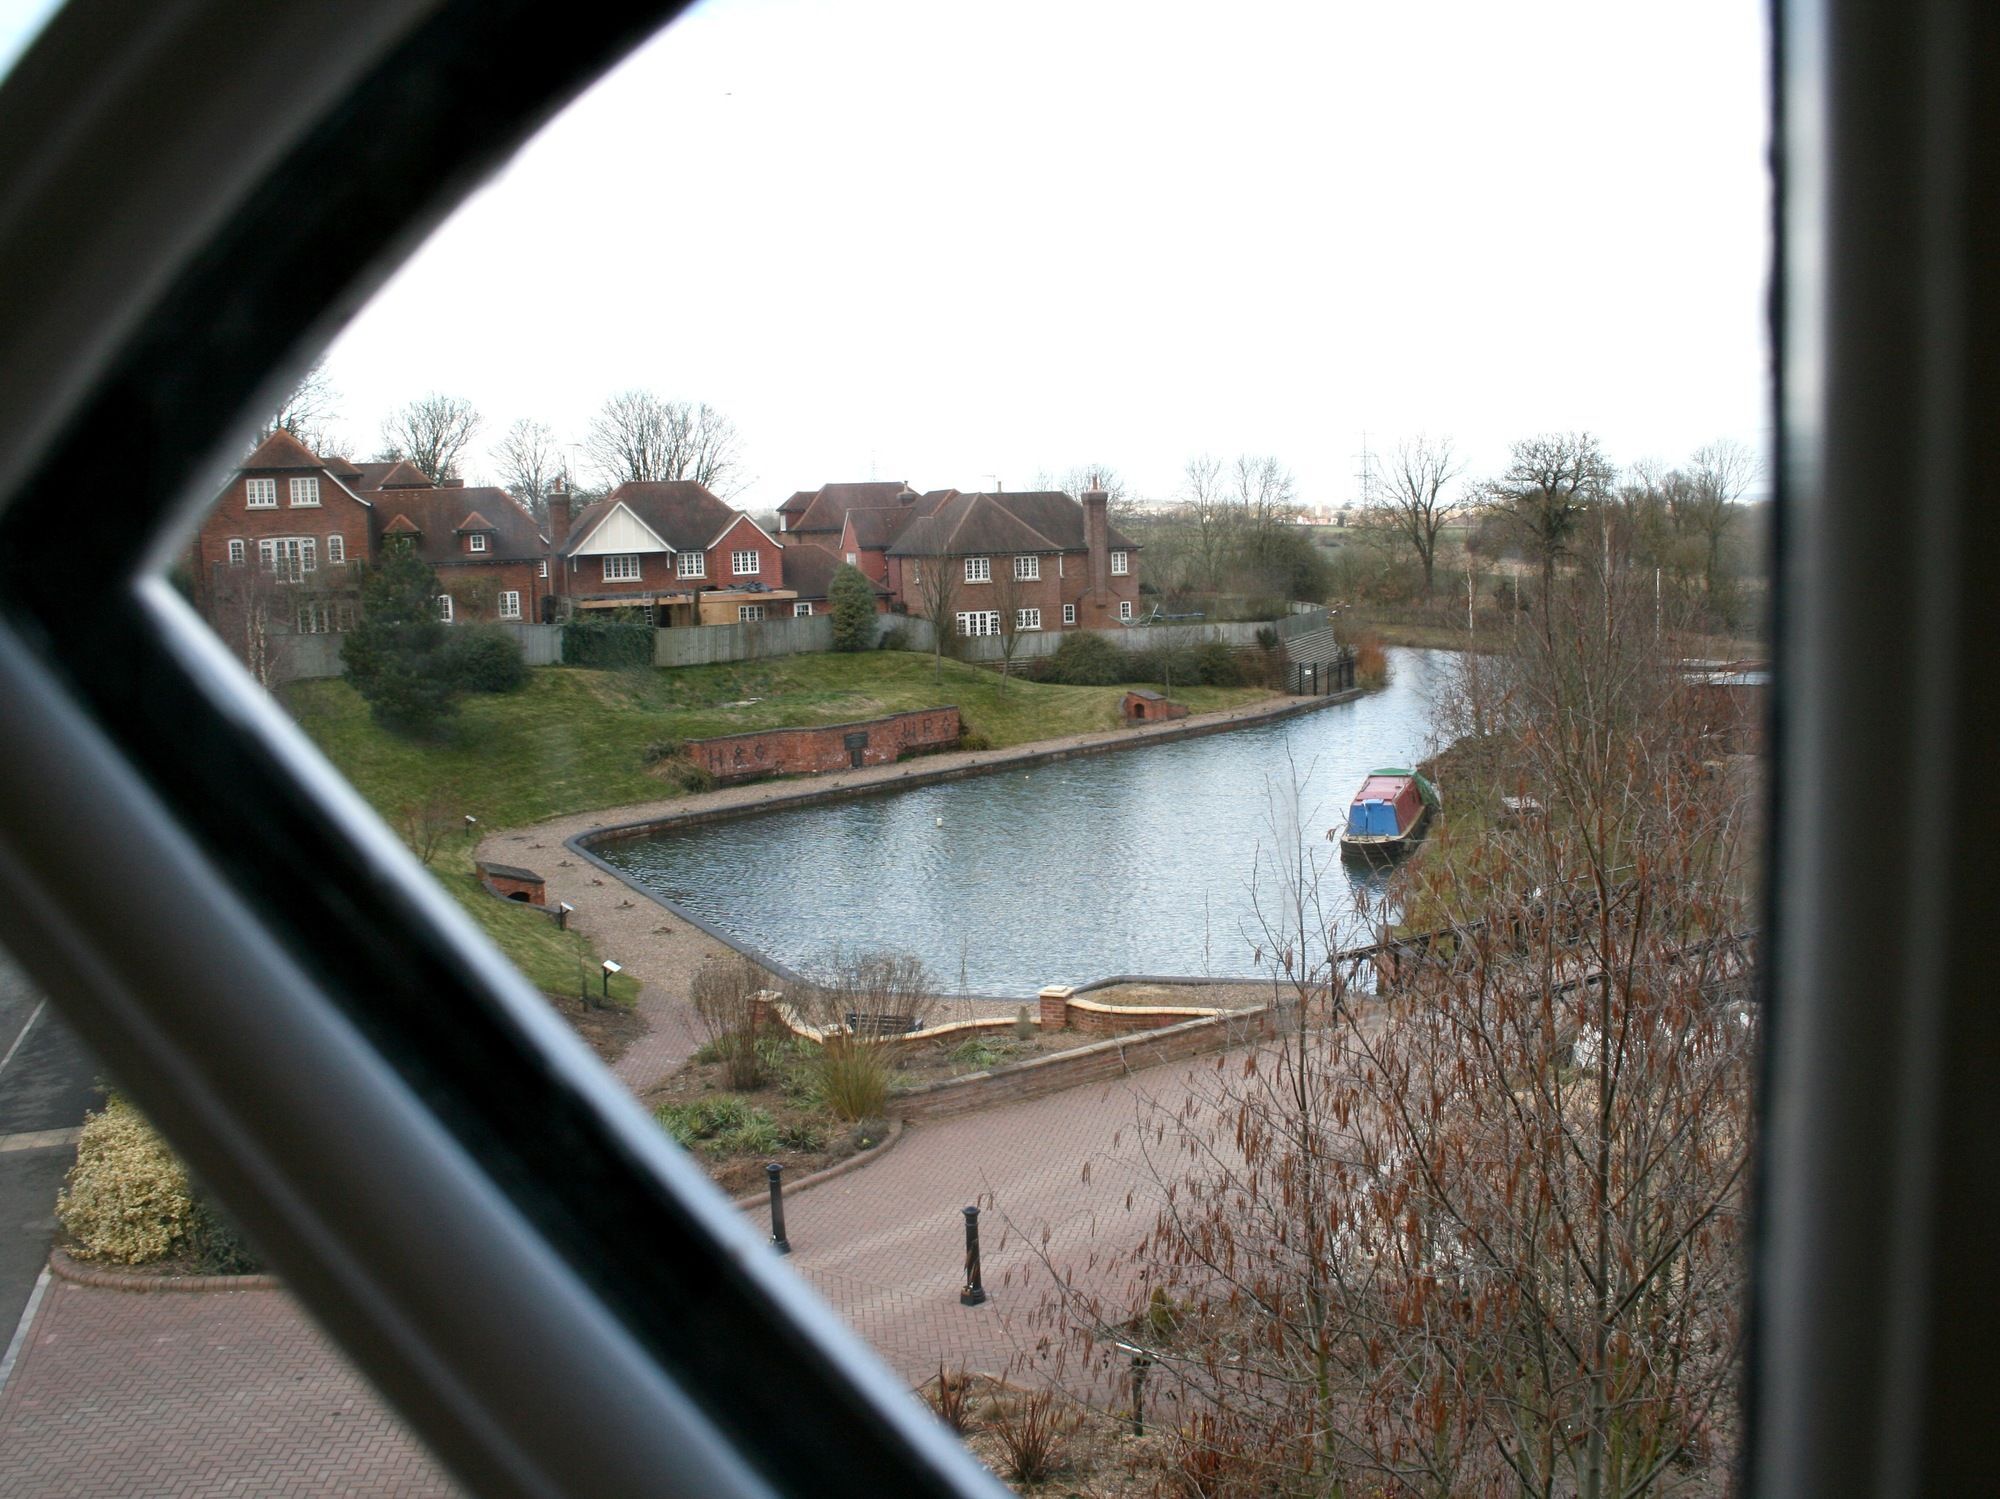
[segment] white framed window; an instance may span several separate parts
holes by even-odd
[[[1131,600],[1121,600],[1119,606],[1119,618],[1127,622],[1133,618],[1133,606]]]
[[[1020,631],[1041,631],[1041,610],[1037,608],[1023,608],[1016,611],[1016,629]]]
[[[1110,553],[1110,573],[1114,576],[1126,576],[1129,572],[1129,553],[1122,550],[1115,550]]]
[[[289,480],[289,503],[291,507],[316,507],[320,506],[319,480],[315,477],[303,477]]]
[[[732,576],[754,576],[759,570],[758,553],[754,550],[732,550],[731,555]]]
[[[488,538],[484,533],[474,532],[467,535],[467,547],[470,552],[484,552],[488,550]]]
[[[280,537],[259,539],[260,567],[280,583],[299,583],[305,574],[316,570],[317,550],[314,538]]]
[[[344,536],[335,532],[326,538],[326,560],[330,566],[345,564]]]
[[[991,574],[990,558],[982,556],[976,557],[968,556],[964,561],[964,577],[966,582],[990,582]]]
[[[245,565],[246,557],[246,541],[241,538],[232,538],[227,541],[227,562],[230,567],[241,567]]]
[[[848,565],[853,566],[858,565],[858,554],[850,551],[845,554],[845,560]]]
[[[1040,576],[1038,555],[1017,555],[1013,560],[1013,576],[1017,581],[1038,581]]]
[[[641,557],[637,554],[605,555],[602,560],[602,573],[604,581],[638,581],[641,577]]]
[[[549,576],[549,562],[546,560],[542,560],[537,563],[538,571],[538,577],[546,580]]]
[[[335,627],[333,611],[329,604],[320,603],[300,605],[297,617],[297,628],[299,634],[316,634],[331,633]]]
[[[676,568],[677,576],[683,578],[701,578],[706,576],[705,554],[697,550],[678,554],[676,560]]]
[[[501,620],[519,620],[521,616],[521,596],[519,591],[505,590],[499,593],[497,615]]]
[[[762,604],[738,605],[738,623],[762,622],[766,616],[766,606]]]
[[[1075,603],[1067,603],[1062,606],[1062,623],[1066,626],[1076,625],[1077,620],[1077,611]]]
[[[813,616],[814,612],[813,604],[809,601],[799,601],[794,604],[794,618],[803,618]]]
[[[246,508],[256,509],[276,508],[277,504],[276,480],[268,478],[253,478],[245,480]]]
[[[454,623],[454,602],[450,594],[440,594],[436,601],[440,621],[446,624]]]
[[[957,613],[956,618],[958,633],[964,637],[992,636],[1000,634],[1000,615],[998,611],[968,611]]]
[[[921,565],[913,560],[909,565],[909,580],[911,587],[919,586],[922,580]]]

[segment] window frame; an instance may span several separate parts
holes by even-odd
[[[231,568],[243,568],[247,562],[247,545],[246,538],[237,537],[228,539],[226,543],[226,564]]]
[[[499,590],[496,603],[496,618],[503,621],[518,621],[522,619],[522,596],[519,590]]]
[[[980,638],[1000,635],[1000,612],[996,610],[969,610],[955,612],[955,628],[960,638]]]
[[[435,596],[435,600],[439,621],[447,626],[455,623],[455,602],[452,595],[447,592]]]
[[[989,556],[968,556],[964,558],[963,573],[963,581],[967,583],[986,583],[991,581],[991,560]]]
[[[606,553],[602,558],[602,582],[643,582],[643,554],[612,554]],[[625,571],[623,566],[630,563],[630,572]],[[619,564],[619,570],[614,571],[614,563]]]
[[[1074,626],[1077,622],[1077,607],[1075,603],[1063,603],[1062,608],[1062,623],[1066,626]]]
[[[679,552],[676,557],[676,577],[682,579],[706,578],[706,562],[705,553],[695,550]]]
[[[1133,617],[1134,613],[1132,600],[1127,599],[1119,600],[1118,618],[1122,621],[1130,621]]]
[[[756,577],[761,571],[761,555],[755,548],[750,549],[731,549],[731,578]]]
[[[466,540],[468,552],[477,553],[485,553],[489,550],[487,534],[475,531],[467,534]]]
[[[759,603],[753,604],[738,604],[737,609],[737,624],[761,623],[766,620],[766,605]]]
[[[1038,632],[1042,629],[1041,618],[1041,609],[1037,607],[1023,607],[1016,610],[1016,623],[1015,628],[1017,632]]]
[[[245,479],[245,508],[251,510],[279,509],[276,478],[251,477]]]
[[[317,476],[300,476],[289,479],[287,508],[323,508]]]
[[[338,531],[326,536],[325,556],[328,566],[344,566],[346,562],[344,535]]]
[[[1110,575],[1114,577],[1128,576],[1130,572],[1130,552],[1124,549],[1115,549],[1110,551]]]
[[[1035,554],[1017,554],[1013,560],[1013,576],[1015,581],[1040,581],[1040,557]]]
[[[793,618],[809,618],[814,616],[815,611],[812,601],[806,600],[802,600],[794,602],[793,613]]]

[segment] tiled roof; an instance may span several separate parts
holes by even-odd
[[[383,535],[417,535],[420,529],[407,515],[399,513],[383,527]]]
[[[811,504],[816,495],[816,491],[797,491],[777,508],[779,513],[789,517],[798,514]]]
[[[320,469],[324,467],[321,459],[313,453],[297,438],[283,429],[278,429],[264,440],[241,466],[244,471],[302,469]]]
[[[840,531],[848,510],[882,508],[899,504],[903,498],[915,494],[905,482],[900,481],[874,481],[828,484],[809,496],[807,504],[797,510],[786,510],[789,531]]]
[[[349,481],[352,488],[361,493],[381,489],[381,478],[399,466],[401,460],[391,461],[376,460],[351,465],[352,477]],[[349,478],[348,474],[344,473],[340,477]]]
[[[499,529],[475,509],[461,520],[455,528],[457,532],[463,533],[475,531],[494,531]]]
[[[1086,552],[1084,507],[1075,499],[1059,491],[988,494],[954,494],[943,501],[929,519],[906,526],[887,552],[891,556],[1002,555],[1030,552]],[[1134,552],[1138,548],[1115,528],[1107,526],[1107,547]]]
[[[407,460],[398,460],[388,466],[381,476],[377,478],[373,487],[386,490],[418,489],[435,487],[429,477],[419,468]]]
[[[795,590],[801,599],[818,599],[828,597],[832,578],[844,563],[843,558],[836,553],[814,545],[796,544],[785,547],[782,559],[782,571],[784,587]],[[878,595],[885,595],[889,592],[871,579],[869,583],[872,591]]]
[[[925,513],[920,502],[883,508],[849,510],[847,519],[853,524],[856,546],[862,549],[877,550],[886,548],[900,536],[910,523]]]
[[[704,550],[709,542],[741,515],[693,480],[658,482],[631,482],[618,486],[606,498],[585,508],[573,521],[564,548],[566,555],[587,540],[591,531],[615,504],[623,503],[676,551]]]
[[[384,535],[420,532],[419,555],[434,564],[475,559],[481,562],[545,558],[548,554],[536,520],[506,491],[497,487],[408,489],[393,491],[393,501],[384,497],[386,509],[391,503],[398,515],[384,527]],[[494,541],[488,551],[471,555],[464,551],[460,535],[474,529],[490,534]]]

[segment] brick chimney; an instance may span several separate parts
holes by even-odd
[[[571,517],[571,497],[564,480],[558,478],[545,497],[549,535],[553,551],[559,552],[567,538]]]
[[[1101,488],[1097,476],[1093,475],[1091,488],[1084,491],[1081,501],[1084,510],[1091,599],[1100,608],[1109,608],[1108,537],[1108,492]]]

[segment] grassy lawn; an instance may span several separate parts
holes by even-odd
[[[466,697],[452,727],[435,743],[414,743],[391,736],[374,725],[361,699],[341,680],[300,683],[286,690],[285,702],[299,723],[366,799],[393,822],[399,807],[446,790],[488,829],[673,796],[674,788],[647,772],[644,753],[650,743],[777,727],[825,725],[930,706],[957,705],[968,732],[983,735],[995,748],[1117,726],[1124,687],[1071,687],[1002,679],[996,672],[946,661],[935,680],[932,659],[904,651],[847,655],[813,654],[718,666],[617,671],[547,668],[531,670],[527,686],[512,695]],[[1198,712],[1252,702],[1272,695],[1263,688],[1176,687],[1172,695]]]

